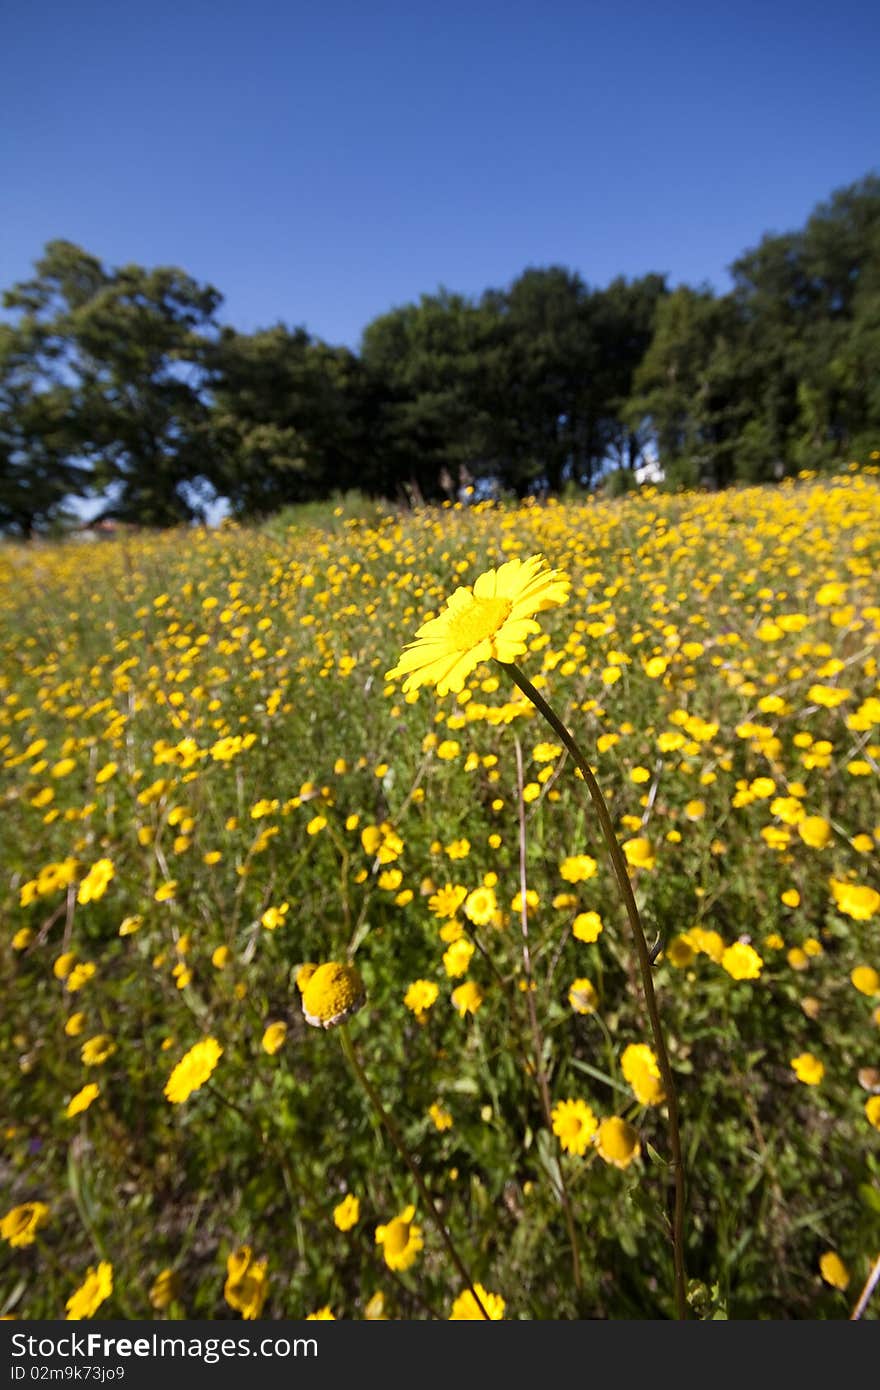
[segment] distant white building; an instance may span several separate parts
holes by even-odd
[[[650,459],[640,467],[634,470],[633,476],[637,484],[660,484],[665,481],[665,472],[657,459]]]

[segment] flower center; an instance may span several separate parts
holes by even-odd
[[[450,620],[448,626],[448,634],[451,644],[457,649],[464,651],[470,650],[489,637],[497,633],[512,611],[512,602],[504,598],[480,598],[472,597],[469,606],[460,610]]]
[[[397,1218],[390,1222],[387,1228],[384,1243],[387,1252],[394,1256],[401,1254],[405,1249],[409,1240],[409,1224]]]

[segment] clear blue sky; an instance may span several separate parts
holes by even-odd
[[[726,267],[765,232],[796,229],[831,191],[880,168],[880,10],[858,0],[608,1],[445,0],[441,3],[353,0],[155,0],[138,6],[121,0],[40,1],[4,7],[0,72],[0,289],[28,276],[46,241],[66,237],[113,265],[177,265],[225,295],[221,318],[247,332],[281,321],[354,348],[371,318],[442,286],[469,295],[507,284],[528,265],[565,264],[593,286],[658,270],[677,283],[729,288]]]

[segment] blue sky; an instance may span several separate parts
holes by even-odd
[[[741,0],[736,4],[633,0],[407,4],[394,0],[178,1],[49,3],[5,7],[0,95],[0,289],[28,276],[46,240],[71,239],[109,264],[177,265],[225,295],[221,318],[247,332],[281,321],[354,348],[371,318],[442,286],[469,295],[507,284],[528,265],[565,264],[593,286],[658,270],[679,283],[729,288],[728,264],[766,232],[796,229],[831,191],[880,168],[880,24],[875,3]]]

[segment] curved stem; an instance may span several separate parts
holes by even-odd
[[[666,1096],[675,1195],[672,1234],[676,1313],[680,1320],[688,1318],[684,1259],[685,1172],[680,1133],[677,1098],[654,989],[651,957],[629,876],[627,862],[618,842],[606,801],[592,770],[575,739],[544,698],[515,664],[498,662],[551,727],[571,754],[586,783],[597,814],[633,934],[656,1053]]]
[[[436,1208],[420,1171],[412,1158],[400,1133],[384,1106],[378,1094],[366,1074],[356,1054],[346,1023],[341,1023],[338,1028],[343,1051],[359,1083],[375,1108],[391,1139],[410,1172],[428,1211],[458,1272],[471,1294],[482,1317],[488,1321],[490,1316],[478,1294],[473,1281],[454,1244],[443,1220]]]
[[[515,737],[519,818],[519,856],[522,950],[528,1014],[533,1037],[535,1071],[545,1121],[552,1134],[553,1124],[551,1100],[546,1071],[543,1060],[543,1042],[533,994],[533,975],[529,942],[527,901],[525,804],[523,794],[523,762],[520,741]],[[582,1280],[576,1231],[569,1194],[561,1162],[558,1166],[560,1197],[572,1252],[572,1274],[578,1296],[582,1293]]]

